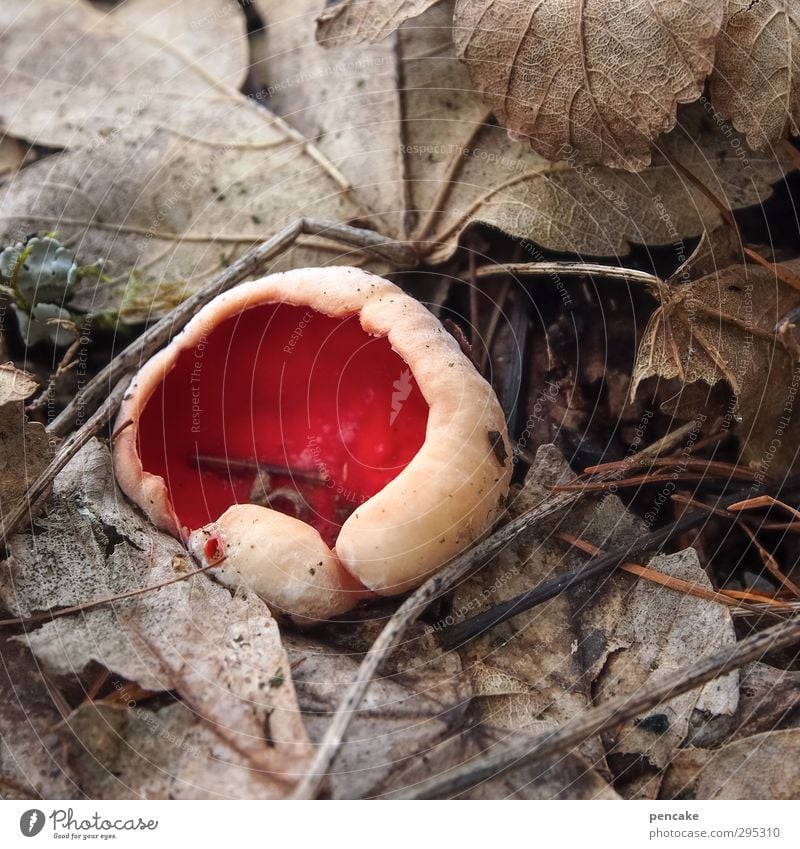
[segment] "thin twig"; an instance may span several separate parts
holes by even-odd
[[[123,380],[118,383],[106,400],[88,421],[62,443],[52,460],[39,476],[33,481],[15,507],[4,516],[0,525],[0,547],[6,548],[8,538],[25,518],[32,515],[34,506],[39,499],[46,494],[52,482],[58,474],[67,464],[113,417],[127,387],[127,381]]]
[[[533,508],[507,524],[496,533],[460,556],[428,580],[407,599],[391,617],[363,659],[328,726],[308,772],[292,794],[295,799],[311,799],[316,797],[371,681],[380,665],[400,642],[406,630],[430,603],[452,587],[459,580],[474,569],[487,562],[519,535],[550,515],[573,504],[582,496],[579,492],[550,495]]]
[[[476,269],[475,274],[476,279],[480,279],[509,274],[516,277],[549,277],[553,276],[582,278],[588,275],[599,276],[656,287],[662,282],[657,276],[640,270],[613,266],[608,266],[596,263],[564,262],[545,262],[496,264],[482,266]]]
[[[578,745],[602,731],[615,727],[644,713],[656,706],[763,657],[769,651],[792,646],[800,640],[800,617],[794,617],[710,655],[692,665],[660,678],[648,686],[612,699],[573,718],[555,730],[534,736],[519,734],[511,735],[509,744],[503,751],[490,754],[417,784],[413,789],[401,791],[397,796],[423,799],[452,796],[515,768],[574,750]]]
[[[447,648],[453,648],[470,640],[492,628],[534,607],[559,595],[580,583],[609,573],[622,562],[633,560],[651,551],[659,551],[667,544],[688,530],[701,526],[709,517],[705,510],[685,514],[670,524],[639,537],[628,545],[599,556],[578,567],[546,580],[513,598],[445,629],[439,637]],[[740,494],[735,493],[719,499],[718,506],[724,508],[742,498]],[[796,491],[800,483],[800,478],[796,476],[785,481],[782,486],[784,491]],[[781,485],[770,486],[772,495]],[[750,492],[757,487],[753,483]]]
[[[246,253],[141,335],[119,354],[84,387],[49,426],[49,432],[62,436],[69,432],[80,412],[93,408],[105,394],[109,386],[136,368],[177,333],[197,311],[215,297],[251,276],[273,257],[287,249],[301,235],[321,235],[371,252],[397,265],[414,265],[417,257],[410,245],[397,242],[373,231],[309,218],[302,218]]]
[[[160,583],[93,600],[69,607],[46,611],[31,616],[0,620],[0,627],[21,626],[35,625],[58,618],[79,613],[119,601],[149,593],[185,580],[205,572],[219,564],[214,562]]]

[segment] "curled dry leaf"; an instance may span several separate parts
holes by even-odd
[[[311,751],[296,704],[288,661],[276,625],[264,604],[252,594],[233,595],[202,575],[127,600],[47,623],[25,636],[41,664],[56,674],[79,673],[93,660],[150,691],[174,691],[225,747],[235,751],[240,763],[273,776],[271,788],[260,783],[257,795],[284,795],[292,779],[300,773]],[[93,441],[76,456],[56,479],[48,515],[34,521],[32,532],[15,535],[9,543],[10,555],[0,576],[0,597],[8,608],[23,616],[39,611],[82,603],[170,580],[189,568],[185,550],[173,539],[155,531],[138,515],[114,486],[108,449]]]
[[[535,150],[549,160],[575,158],[579,161],[637,170],[649,165],[651,141],[675,125],[677,104],[696,101],[713,66],[715,40],[721,25],[725,0],[687,3],[682,0],[661,0],[656,4],[639,0],[593,0],[546,0],[533,4],[522,0],[457,0],[454,21],[454,37],[459,57],[467,64],[473,81],[500,120],[512,134],[529,139]]]
[[[722,30],[718,38],[715,68],[710,80],[710,92],[713,105],[721,115],[731,120],[735,128],[746,135],[748,143],[756,149],[764,149],[790,134],[798,135],[800,123],[800,8],[794,0],[728,0]]]
[[[117,12],[104,14],[84,0],[46,0],[33,4],[20,0],[6,0],[0,8],[0,65],[4,85],[0,121],[10,135],[51,147],[67,147],[100,140],[134,125],[138,128],[168,126],[191,137],[196,131],[196,113],[218,114],[221,103],[234,108],[247,65],[246,41],[243,17],[225,0],[177,0],[165,8],[155,0],[128,0]],[[228,127],[210,120],[204,136],[224,145]]]
[[[10,513],[24,495],[30,484],[46,466],[53,454],[53,448],[44,426],[37,422],[29,422],[24,407],[24,402],[37,388],[36,380],[32,375],[17,368],[10,362],[0,365],[0,516]]]
[[[757,265],[731,265],[692,280],[693,272],[708,269],[687,264],[678,269],[656,294],[660,303],[650,320],[639,347],[631,385],[631,397],[635,397],[643,381],[649,378],[679,379],[686,388],[676,400],[676,413],[689,419],[700,412],[707,416],[711,407],[711,388],[722,381],[735,396],[735,403],[726,410],[723,403],[717,411],[725,420],[725,427],[734,425],[741,441],[743,459],[761,469],[763,476],[781,476],[795,464],[797,451],[798,417],[795,401],[800,379],[793,342],[775,335],[775,324],[800,305],[800,293],[780,280],[774,270]],[[790,273],[798,274],[800,264],[795,260],[783,264]],[[698,388],[706,392],[698,407]],[[700,245],[697,252],[704,252],[708,245]]]
[[[741,739],[713,750],[689,748],[678,754],[666,773],[661,798],[710,800],[708,799],[796,799],[800,793],[800,759],[786,754],[797,752],[800,745],[800,728],[766,732]]]
[[[406,21],[419,15],[440,0],[368,0],[336,0],[329,2],[317,18],[316,38],[327,46],[340,46],[347,43],[376,42],[385,38]]]
[[[797,727],[800,723],[800,672],[780,669],[760,662],[750,665],[740,670],[740,702],[732,724],[733,730],[732,735],[727,738],[726,742],[760,733],[786,728]]]

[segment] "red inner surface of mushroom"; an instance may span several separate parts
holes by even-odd
[[[357,315],[334,319],[308,308],[264,303],[220,322],[195,347],[185,350],[146,403],[139,424],[139,451],[145,471],[164,477],[179,523],[193,530],[216,519],[233,503],[257,502],[309,522],[332,545],[342,524],[352,511],[398,475],[423,445],[429,409],[406,363],[392,349],[386,337],[372,337],[362,329]]]

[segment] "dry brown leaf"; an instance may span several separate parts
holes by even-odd
[[[53,455],[53,447],[42,423],[28,421],[23,402],[36,389],[36,382],[30,374],[16,369],[11,362],[0,366],[0,517],[8,514],[25,494],[30,484],[45,468]]]
[[[753,799],[796,800],[800,791],[800,729],[788,729],[754,735],[712,750],[691,748],[679,753],[667,771],[660,798],[693,799],[703,800],[716,799]]]
[[[75,797],[77,787],[55,729],[62,716],[57,708],[33,657],[27,648],[10,639],[0,637],[0,798],[28,799],[38,797],[54,799]]]
[[[598,586],[583,586],[572,593],[580,632],[579,648],[594,684],[595,704],[637,691],[657,677],[690,665],[699,656],[734,644],[736,639],[729,610],[720,605],[620,574]],[[738,703],[738,676],[734,673],[674,699],[640,717],[602,733],[608,762],[627,796],[654,797],[658,792],[661,771],[672,761],[680,747],[701,731],[708,741],[716,732],[717,738],[728,730]],[[708,588],[712,587],[692,548],[681,552],[654,557],[647,566],[667,574]]]
[[[663,0],[657,4],[633,0],[621,3],[616,0],[544,0],[535,4],[518,0],[457,0],[454,21],[454,37],[459,57],[468,65],[473,81],[500,120],[512,134],[529,139],[536,151],[551,161],[575,155],[578,161],[638,170],[650,164],[650,143],[675,125],[677,104],[695,101],[702,92],[705,78],[712,71],[715,41],[721,25],[725,0],[707,0],[703,3]]]
[[[84,704],[71,714],[61,732],[62,741],[68,748],[70,762],[86,795],[94,799],[273,799],[282,786],[274,776],[254,770],[230,747],[225,745],[206,722],[193,711],[180,703],[154,708],[132,702],[127,708],[102,703]],[[121,684],[121,692],[126,693],[125,685]]]
[[[592,703],[591,679],[587,676],[578,649],[578,631],[569,599],[564,595],[493,629],[460,649],[463,664],[475,691],[471,714],[487,725],[502,729],[534,732],[557,727],[590,707]],[[565,554],[565,545],[553,536],[559,527],[575,528],[583,526],[597,508],[595,504],[588,502],[568,512],[563,519],[552,522],[520,536],[474,576],[457,588],[452,603],[454,620],[475,615],[577,564],[575,555]],[[537,451],[536,462],[527,475],[524,487],[513,499],[510,508],[511,516],[521,514],[543,498],[552,486],[572,477],[560,452],[553,446],[543,446]],[[602,761],[603,753],[595,737],[581,749],[593,761]],[[621,518],[619,505],[612,514],[606,510],[607,517],[615,524]],[[635,529],[632,520],[627,523],[629,532]]]
[[[16,403],[24,401],[35,391],[38,386],[36,379],[33,375],[16,368],[11,361],[0,365],[0,407],[8,403]]]
[[[326,789],[332,798],[366,798],[396,786],[395,772],[402,773],[409,761],[424,758],[458,731],[470,696],[469,684],[456,654],[442,652],[432,637],[415,628],[408,634],[401,652],[371,685],[350,726],[347,736],[340,749]],[[304,637],[286,635],[285,642],[292,666],[299,704],[313,743],[322,737],[344,691],[354,676],[361,658],[361,652],[348,651]],[[343,623],[338,630],[347,632],[349,626]]]
[[[557,799],[563,800],[620,799],[618,795],[591,763],[577,753],[568,753],[523,766],[484,780],[477,786],[461,794],[456,798],[489,800],[506,799],[541,800]],[[482,756],[495,753],[505,745],[508,734],[500,729],[477,725],[451,738],[424,757],[413,760],[401,767],[393,777],[395,785],[388,790],[412,790],[414,785],[455,768],[464,766],[473,761],[478,762]]]
[[[524,144],[511,141],[473,90],[466,68],[455,59],[451,27],[452,3],[440,2],[398,30],[394,37],[376,46],[325,50],[313,41],[312,27],[302,12],[311,17],[319,0],[261,2],[258,6],[270,26],[254,53],[256,73],[271,94],[270,106],[311,139],[348,177],[371,212],[372,225],[390,235],[415,242],[421,255],[433,263],[449,258],[467,226],[480,222],[499,228],[532,249],[531,242],[556,251],[617,256],[631,244],[668,244],[717,226],[720,214],[711,202],[677,174],[670,161],[678,161],[723,196],[732,209],[752,204],[768,195],[768,184],[782,177],[783,166],[773,155],[754,154],[744,166],[732,144],[701,104],[682,111],[679,126],[660,141],[652,166],[637,175],[573,162],[550,163]]]
[[[85,0],[43,0],[34,4],[19,0],[5,0],[0,8],[0,66],[3,81],[0,123],[10,135],[51,147],[75,146],[120,132],[124,127],[170,127],[175,133],[196,133],[193,117],[199,112],[218,116],[220,104],[233,109],[240,98],[237,89],[246,70],[246,42],[243,16],[225,0],[178,0],[159,13],[153,0],[128,0],[119,13],[103,14]],[[228,125],[211,120],[204,130],[205,138],[219,144],[226,143]]]
[[[329,46],[340,46],[347,43],[376,42],[385,38],[406,21],[419,15],[440,0],[335,0],[327,3],[325,9],[318,15],[316,34],[319,41]]]
[[[92,660],[151,691],[172,690],[214,733],[224,746],[238,752],[239,761],[274,777],[271,795],[284,795],[290,781],[301,773],[311,752],[296,702],[289,666],[276,625],[264,603],[250,593],[233,595],[202,575],[147,594],[45,624],[25,636],[42,665],[57,674],[77,674]],[[14,535],[9,544],[10,555],[0,576],[0,597],[8,608],[25,617],[35,611],[78,604],[169,580],[190,567],[184,550],[176,540],[152,530],[115,488],[108,449],[93,441],[57,476],[48,514],[34,521],[32,532]]]
[[[635,397],[643,381],[649,378],[678,379],[688,388],[684,404],[679,396],[675,407],[680,415],[690,418],[698,412],[697,388],[706,392],[705,415],[712,409],[710,388],[723,381],[738,400],[729,426],[734,423],[741,442],[743,459],[761,469],[764,476],[780,476],[794,464],[797,451],[797,413],[794,401],[800,380],[793,349],[773,332],[777,322],[800,304],[800,293],[781,281],[773,270],[757,265],[733,265],[691,281],[692,267],[680,267],[656,295],[661,303],[652,316],[639,347],[631,385],[631,397]],[[800,265],[796,260],[783,265],[797,275]],[[725,414],[724,406],[716,412]]]
[[[800,672],[780,669],[759,662],[740,669],[740,702],[732,724],[733,732],[726,742],[773,730],[796,727],[800,724]]]
[[[756,149],[764,149],[790,134],[798,134],[800,122],[800,6],[793,0],[728,0],[724,22],[718,41],[714,72],[710,79],[711,102],[720,115],[731,120],[735,128],[746,135],[749,144]]]

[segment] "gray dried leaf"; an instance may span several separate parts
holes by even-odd
[[[442,652],[433,637],[418,630],[409,634],[400,656],[393,658],[392,666],[373,681],[351,724],[337,756],[335,769],[328,781],[327,792],[334,798],[370,798],[398,785],[394,774],[403,771],[408,762],[423,759],[457,732],[470,697],[469,684],[456,654]],[[294,635],[286,635],[285,642],[292,666],[299,704],[313,743],[321,739],[344,691],[351,681],[359,665],[361,654]]]
[[[202,575],[145,594],[44,624],[25,638],[42,664],[55,673],[80,673],[91,660],[151,691],[171,690],[178,693],[186,706],[211,727],[221,743],[237,752],[241,762],[281,777],[299,774],[311,752],[296,703],[289,665],[276,624],[265,605],[251,593],[234,595]],[[34,521],[32,532],[15,535],[9,543],[10,555],[0,576],[0,599],[19,615],[85,602],[169,580],[192,568],[179,542],[155,531],[136,513],[114,486],[109,451],[94,441],[78,454],[56,479],[49,514]]]
[[[62,799],[75,797],[77,790],[75,779],[60,742],[56,729],[62,717],[30,651],[18,642],[7,638],[0,638],[0,799],[56,798]]]
[[[385,38],[406,21],[419,15],[440,0],[338,0],[328,4],[317,18],[316,38],[327,46],[339,46],[350,43],[376,42]]]
[[[618,795],[589,760],[576,753],[570,753],[521,767],[483,781],[477,786],[458,795],[458,799],[518,799],[533,800],[562,799],[567,800],[620,799]],[[471,762],[479,762],[481,756],[502,750],[507,738],[507,732],[494,728],[478,725],[464,731],[436,748],[427,756],[404,764],[393,777],[395,790],[412,790],[414,785],[454,768],[462,767]]]
[[[774,331],[778,321],[800,305],[800,296],[796,290],[781,281],[773,270],[756,265],[731,265],[692,280],[691,260],[655,293],[660,303],[649,322],[639,346],[631,383],[631,397],[635,397],[644,380],[679,378],[688,402],[676,399],[675,413],[689,419],[697,413],[699,395],[706,393],[704,413],[708,413],[711,387],[723,382],[736,397],[733,423],[741,441],[743,460],[761,467],[765,475],[781,476],[796,463],[798,423],[794,401],[800,377],[796,372],[796,350]],[[794,259],[783,264],[791,272],[798,274],[800,264]]]
[[[596,586],[585,586],[573,592],[573,602],[579,611],[580,648],[592,679],[596,704],[642,689],[651,680],[692,664],[699,657],[737,642],[728,608],[620,573]],[[602,733],[610,767],[627,785],[626,794],[653,798],[657,794],[661,771],[672,761],[680,747],[690,739],[698,725],[707,735],[714,726],[720,734],[728,727],[738,705],[738,674],[732,673],[667,702],[644,715]],[[692,548],[674,554],[660,555],[649,561],[650,568],[704,587],[712,587]]]
[[[800,8],[794,0],[728,0],[722,29],[718,38],[714,73],[709,80],[712,104],[722,117],[730,119],[736,129],[746,135],[748,143],[756,149],[764,149],[790,134],[798,135],[800,123]]]
[[[716,37],[720,29],[725,0],[708,0],[702,4],[663,0],[657,4],[632,0],[622,6],[613,0],[588,3],[582,0],[546,0],[533,4],[520,0],[457,0],[454,21],[454,37],[459,56],[468,66],[473,81],[500,121],[512,134],[529,139],[535,150],[549,160],[566,159],[573,155],[582,163],[597,163],[637,171],[650,164],[650,142],[676,125],[676,105],[696,100],[702,92],[705,79],[712,69]]]
[[[796,799],[800,793],[800,728],[767,732],[747,737],[713,750],[689,748],[679,753],[666,772],[660,798],[705,800],[714,799]]]
[[[176,132],[195,133],[190,120],[198,112],[218,113],[220,103],[234,108],[247,65],[244,17],[226,0],[177,0],[165,6],[157,0],[129,0],[116,12],[104,14],[84,0],[44,0],[33,5],[22,0],[7,0],[0,7],[0,30],[2,37],[0,56],[3,84],[0,120],[8,134],[50,147],[68,147],[94,142],[132,126],[155,128],[168,126]],[[211,121],[205,129],[205,138],[224,145],[228,126]]]
[[[270,799],[282,797],[291,790],[291,783],[281,776],[255,770],[242,760],[238,752],[223,742],[208,723],[185,705],[178,703],[155,709],[134,704],[126,708],[100,703],[83,705],[73,712],[61,732],[61,738],[69,750],[71,763],[86,794],[95,799]]]

